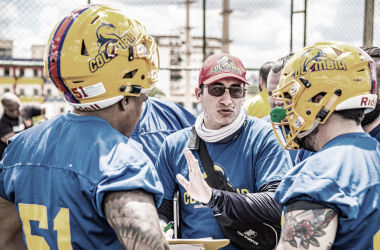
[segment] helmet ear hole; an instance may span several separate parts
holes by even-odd
[[[85,45],[84,40],[82,40],[81,53],[81,55],[85,56],[89,56],[88,52]]]
[[[131,71],[125,74],[123,78],[123,79],[127,78],[131,78],[130,79],[134,77],[134,76],[137,72],[138,70],[136,70],[138,69]]]
[[[323,98],[326,94],[326,92],[321,92],[317,94],[310,99],[309,102],[314,103],[319,103]],[[318,96],[322,96],[322,98],[318,98]]]

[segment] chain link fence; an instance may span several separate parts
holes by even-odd
[[[229,15],[229,53],[239,57],[249,70],[247,75],[253,83],[257,84],[258,74],[257,70],[267,61],[274,61],[290,53],[291,29],[291,1],[295,12],[304,10],[307,1],[306,36],[306,44],[327,40],[341,40],[360,47],[363,43],[364,19],[364,12],[365,0],[229,0],[228,10],[223,7],[223,0],[206,0],[206,30],[207,46],[215,48],[212,53],[220,52],[223,44],[223,11],[233,11]],[[32,52],[32,45],[40,45],[41,49],[47,41],[50,32],[59,19],[78,6],[88,4],[88,0],[0,0],[0,40],[12,40],[13,51],[7,53],[0,49],[0,56],[8,55],[14,58],[31,58],[36,55]],[[166,37],[177,37],[169,44],[182,46],[181,51],[168,50],[168,59],[162,61],[161,65],[167,71],[166,75],[169,82],[179,76],[173,73],[169,68],[175,65],[181,68],[186,66],[186,0],[111,0],[105,1],[91,0],[91,4],[105,3],[120,9],[131,18],[140,20],[148,29],[150,34],[161,40]],[[200,67],[203,60],[202,48],[203,24],[203,0],[195,0],[189,5],[192,53],[191,66],[194,72],[190,75],[192,84],[196,84],[197,73],[196,69]],[[303,47],[304,37],[304,13],[294,13],[293,18],[292,49],[296,51]],[[380,46],[380,0],[375,0],[373,45]],[[170,87],[163,87],[163,92],[170,97],[171,83],[165,83]],[[172,54],[179,54],[175,59]],[[182,74],[182,79],[187,76]]]

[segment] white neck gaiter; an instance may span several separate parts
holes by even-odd
[[[200,138],[207,142],[213,143],[221,141],[234,133],[241,128],[247,116],[247,112],[245,109],[241,108],[241,110],[238,116],[232,123],[221,128],[216,130],[207,129],[204,124],[204,113],[202,112],[198,117],[195,123],[195,128],[197,133]]]

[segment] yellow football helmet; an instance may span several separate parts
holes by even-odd
[[[68,103],[78,110],[91,111],[105,108],[119,101],[125,96],[138,96],[142,93],[146,93],[153,88],[154,83],[158,81],[159,71],[159,56],[156,42],[153,37],[149,36],[146,29],[140,22],[128,18],[119,10],[106,5],[86,5],[73,11],[57,23],[50,36],[45,51],[44,61],[46,74],[49,75]]]
[[[286,149],[299,149],[299,145],[295,141],[296,138],[302,138],[309,134],[320,124],[324,124],[333,112],[342,110],[362,108],[366,109],[365,112],[371,112],[375,107],[377,98],[376,91],[376,74],[374,61],[362,50],[346,43],[340,42],[320,42],[304,48],[292,56],[285,66],[282,72],[278,88],[273,92],[272,97],[276,100],[284,103],[284,108],[277,107],[271,111],[271,118],[272,126],[279,125],[282,127],[282,131],[287,141],[283,144],[275,128],[274,131],[281,145]],[[314,98],[320,95],[324,97],[317,103]],[[290,128],[290,133],[286,134],[285,127]]]

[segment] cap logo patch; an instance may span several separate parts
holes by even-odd
[[[136,40],[136,36],[133,32],[129,31],[126,34],[122,35],[118,28],[116,28],[113,24],[109,23],[102,23],[99,27],[96,32],[97,39],[97,44],[99,48],[98,55],[93,58],[89,61],[89,68],[91,73],[93,73],[110,61],[114,57],[111,57],[107,51],[109,45],[113,45],[115,48],[126,50],[128,46],[129,46]]]
[[[291,79],[301,77],[299,76],[304,75],[307,73],[307,69],[311,69],[311,72],[317,71],[334,70],[347,70],[347,67],[344,60],[334,60],[329,57],[328,58],[324,52],[320,49],[308,49],[302,56],[299,60],[299,62],[303,64],[302,66],[296,69],[291,72],[290,77]]]
[[[231,71],[237,74],[242,75],[241,70],[240,68],[236,66],[232,60],[227,56],[223,56],[219,58],[218,57],[217,63],[218,64],[211,68],[210,74],[213,74],[222,71]]]

